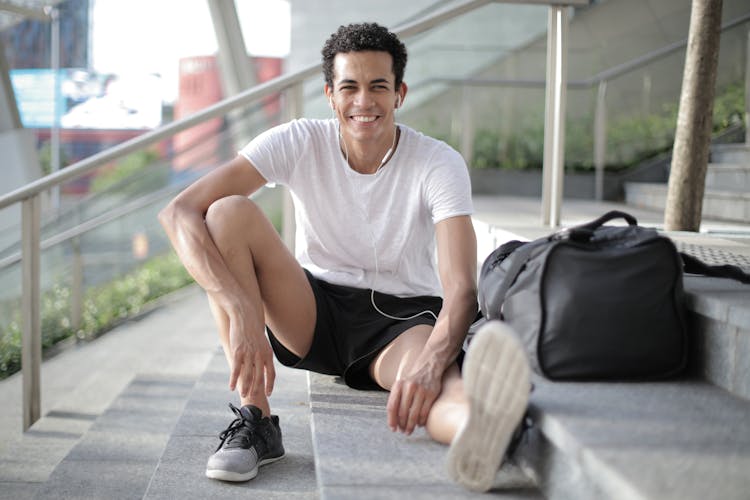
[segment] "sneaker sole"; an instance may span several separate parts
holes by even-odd
[[[280,455],[282,456],[269,458],[262,460],[256,465],[256,467],[246,473],[240,473],[231,471],[216,469],[207,469],[205,474],[207,478],[232,482],[243,482],[251,480],[257,476],[259,467],[275,462],[283,458],[286,455]]]
[[[490,489],[513,434],[527,407],[530,389],[530,371],[525,352],[515,334],[510,328],[497,320],[486,324],[478,331],[467,353],[463,368],[464,389],[469,402],[469,416],[449,447],[447,464],[449,476],[455,481],[474,491],[486,491]]]

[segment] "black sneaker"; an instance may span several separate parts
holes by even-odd
[[[522,468],[517,460],[516,453],[528,436],[528,432],[533,426],[533,421],[527,412],[520,423],[517,427],[512,437],[498,471],[495,476],[491,489],[525,489],[538,487],[538,483],[533,471]],[[531,388],[533,392],[533,383]]]
[[[263,417],[260,409],[252,405],[246,405],[239,409],[230,403],[229,407],[237,417],[220,435],[221,442],[215,453],[208,460],[206,471],[206,476],[213,479],[236,482],[250,480],[258,474],[258,467],[282,459],[285,453],[282,442],[282,438],[278,416]]]

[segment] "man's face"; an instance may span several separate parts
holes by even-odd
[[[340,124],[342,134],[349,140],[368,142],[373,141],[378,142],[393,140],[394,112],[398,100],[403,98],[395,87],[395,76],[392,71],[392,59],[390,53],[379,51],[338,53],[334,58],[333,88],[326,86],[325,91],[330,100]],[[403,84],[399,91],[405,93],[406,88]]]

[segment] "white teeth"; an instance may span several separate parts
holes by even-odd
[[[352,117],[355,121],[364,122],[371,122],[376,120],[376,117],[372,116],[354,116]]]

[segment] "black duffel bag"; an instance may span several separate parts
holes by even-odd
[[[496,249],[483,263],[479,281],[479,304],[484,318],[504,320],[520,335],[534,370],[552,380],[617,380],[666,378],[680,373],[687,364],[688,342],[683,286],[683,262],[673,242],[653,229],[638,226],[635,218],[623,212],[613,211],[587,224],[570,228],[530,242],[510,242]],[[619,218],[626,219],[628,226],[604,226],[606,222]]]

